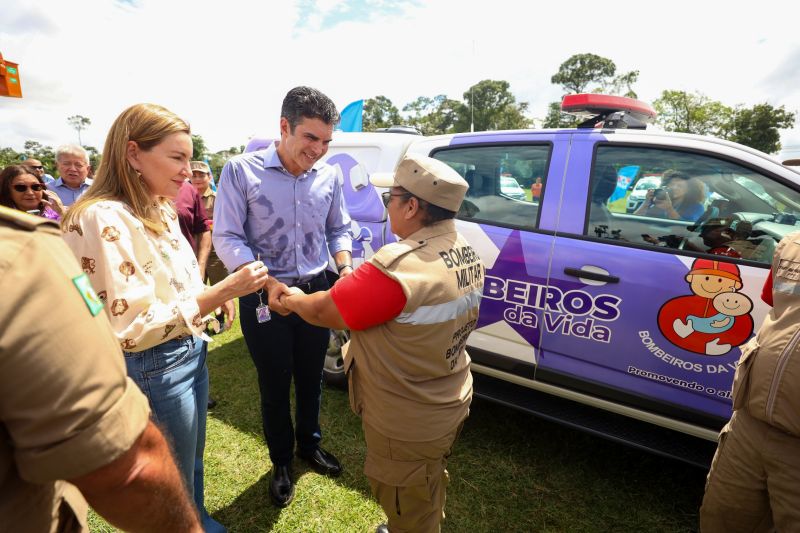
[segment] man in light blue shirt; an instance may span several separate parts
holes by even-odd
[[[62,145],[56,151],[56,163],[58,171],[60,177],[47,186],[49,190],[57,194],[65,207],[71,206],[91,185],[93,180],[87,178],[89,169],[89,158],[87,152],[79,145]]]
[[[337,173],[320,159],[326,154],[339,114],[331,100],[314,88],[298,87],[289,91],[283,102],[280,123],[281,139],[263,150],[234,157],[225,166],[221,174],[214,210],[213,246],[230,273],[259,258],[268,266],[271,276],[263,290],[240,298],[240,321],[244,337],[258,374],[263,428],[273,467],[269,490],[273,504],[283,508],[292,501],[295,489],[291,466],[296,441],[298,455],[320,473],[337,477],[342,468],[336,457],[319,446],[322,434],[319,423],[322,371],[330,335],[329,330],[308,324],[295,314],[290,314],[279,302],[278,282],[297,287],[307,293],[329,289],[326,273],[329,252],[333,256],[340,278],[352,273],[350,223]],[[290,410],[290,386],[294,378],[296,405],[294,428]],[[267,304],[278,312],[268,317]]]

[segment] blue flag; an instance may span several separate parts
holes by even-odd
[[[340,121],[336,129],[340,131],[351,132],[358,132],[362,131],[363,125],[363,113],[364,99],[352,102],[345,107],[341,114]]]
[[[638,173],[640,167],[636,165],[632,165],[617,169],[617,184],[608,201],[609,203],[626,197],[627,190],[631,183]]]
[[[211,178],[209,182],[209,185],[212,190],[212,191],[216,192],[217,190],[214,177],[210,165],[209,160],[207,155],[204,155],[204,161],[208,166],[209,170],[209,174]]]

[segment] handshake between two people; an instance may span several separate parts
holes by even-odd
[[[299,288],[289,286],[268,275],[269,269],[261,260],[256,260],[241,267],[236,271],[228,276],[222,283],[226,283],[234,298],[255,292],[260,294],[263,289],[268,298],[267,304],[271,310],[285,316],[289,315],[292,311],[287,308],[285,300],[288,296],[299,293],[303,294]]]
[[[289,297],[296,295],[304,295],[303,291],[297,287],[291,287],[275,280],[275,283],[269,284],[268,295],[268,304],[270,309],[285,317],[294,311],[287,306]]]

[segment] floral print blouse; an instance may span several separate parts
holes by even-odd
[[[160,206],[162,220],[169,230],[161,235],[149,231],[124,203],[117,201],[102,201],[88,207],[81,215],[79,220],[65,229],[64,238],[81,264],[98,296],[104,301],[107,314],[123,350],[130,352],[144,350],[181,336],[196,335],[206,340],[211,340],[203,333],[208,319],[201,318],[196,298],[204,289],[197,262],[192,250],[180,231],[176,211],[164,205]]]

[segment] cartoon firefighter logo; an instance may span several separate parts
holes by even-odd
[[[749,297],[738,291],[742,288],[742,281],[738,267],[734,264],[708,259],[697,259],[693,263],[690,271],[685,278],[693,294],[677,297],[668,301],[660,308],[658,316],[658,325],[661,332],[672,344],[689,351],[710,356],[720,356],[726,354],[734,347],[739,346],[749,339],[753,331],[754,323],[750,314],[753,304]]]

